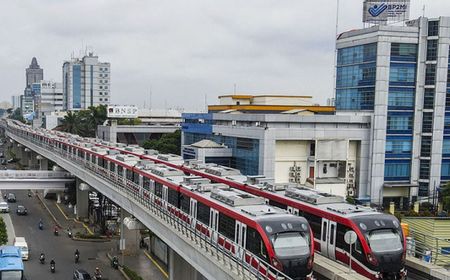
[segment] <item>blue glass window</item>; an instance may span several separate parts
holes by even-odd
[[[388,136],[386,142],[386,157],[389,158],[394,158],[399,157],[397,158],[411,157],[412,147],[412,141],[411,137],[396,137]]]
[[[342,110],[373,110],[375,89],[374,87],[367,87],[362,88],[356,88],[342,89],[338,89],[336,93],[336,107]]]
[[[441,166],[441,179],[450,179],[450,161],[446,160],[443,160]]]
[[[374,85],[375,81],[376,73],[376,67],[375,63],[367,63],[369,64],[364,64],[349,66],[345,66],[337,68],[337,75],[336,86],[337,88],[350,87],[365,86],[370,85]]]
[[[394,160],[390,161],[386,160],[385,165],[385,172],[384,176],[386,181],[394,181],[409,180],[411,168],[411,163],[410,161],[406,161]]]
[[[344,65],[361,63],[368,62],[376,60],[377,50],[377,43],[372,43],[370,44],[362,45],[353,47],[343,48],[338,50],[337,65],[339,66]]]
[[[415,94],[414,88],[406,88],[390,87],[389,89],[388,102],[389,109],[413,109],[414,105],[414,92]]]
[[[414,86],[415,82],[416,64],[406,63],[391,63],[390,68],[390,85],[409,86]]]
[[[417,45],[415,44],[399,43],[392,43],[391,46],[391,61],[416,61],[417,59]]]
[[[81,108],[81,65],[73,65],[73,94],[72,98],[73,102],[73,107],[74,109],[78,109]]]
[[[446,155],[450,155],[450,138],[444,138],[443,143],[442,154]]]
[[[445,115],[444,122],[444,133],[446,134],[450,134],[450,113],[446,113]]]
[[[388,133],[396,133],[409,132],[412,130],[413,122],[413,118],[412,114],[388,114],[387,123],[387,127]]]

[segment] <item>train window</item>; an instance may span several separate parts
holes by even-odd
[[[209,225],[210,215],[210,207],[200,202],[197,202],[197,219],[201,222],[206,225]]]
[[[232,218],[220,212],[219,215],[219,220],[218,229],[220,233],[233,240],[235,239],[235,226],[236,222],[235,219]]]
[[[109,168],[111,172],[115,173],[115,163],[111,162],[109,162]]]
[[[321,218],[315,215],[308,213],[304,212],[302,216],[306,218],[304,219],[307,219],[310,225],[313,232],[314,237],[317,239],[321,239]]]
[[[104,166],[105,162],[104,159],[100,157],[99,159],[98,157],[98,166],[102,167],[102,168],[106,167]]]
[[[143,188],[147,190],[150,190],[150,179],[146,177],[143,177]]]
[[[322,235],[322,241],[326,241],[327,230],[328,226],[327,228],[327,222],[325,221],[323,222]]]
[[[96,163],[96,159],[97,157],[93,155],[91,155],[91,162],[95,164]]]
[[[172,189],[169,186],[168,191],[168,202],[178,208],[179,206],[179,199],[178,194],[179,194],[176,190]]]
[[[358,252],[360,255],[362,252],[362,248],[361,243],[359,239],[359,237],[356,241],[354,247],[355,245],[354,249],[355,247],[355,252]]]
[[[121,165],[117,165],[117,172],[119,176],[123,176],[123,167]]]
[[[334,239],[335,225],[333,224],[331,224],[330,237],[330,244],[333,245],[334,243]]]
[[[287,205],[285,205],[276,201],[270,200],[269,201],[269,205],[271,205],[282,209],[287,210]]]
[[[336,238],[336,246],[345,250],[345,251],[349,251],[349,247],[347,243],[345,242],[344,237],[344,236],[346,232],[351,230],[350,228],[344,225],[338,223],[337,225]]]
[[[190,212],[190,197],[185,195],[180,194],[180,207],[183,212],[188,213]]]
[[[140,175],[137,173],[133,172],[133,182],[138,185],[139,185],[140,181]]]
[[[134,172],[131,171],[133,170],[125,169],[126,176],[127,180],[131,181],[135,181],[133,180],[134,176],[133,178],[134,175]]]
[[[155,195],[161,198],[162,198],[162,184],[157,182],[155,182]]]
[[[258,231],[250,227],[247,227],[246,240],[246,249],[256,255],[260,258],[265,260],[268,261],[266,248]]]

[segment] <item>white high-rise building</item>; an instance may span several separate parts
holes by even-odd
[[[63,105],[64,110],[81,110],[89,108],[91,106],[106,105],[110,103],[110,62],[98,62],[98,56],[94,56],[93,53],[89,53],[89,54],[80,59],[81,58],[74,58],[70,61],[66,61],[63,65],[63,94],[64,98]]]
[[[13,110],[14,110],[21,107],[21,99],[20,95],[14,95],[16,96],[12,96],[12,106]]]

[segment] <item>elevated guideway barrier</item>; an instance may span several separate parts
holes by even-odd
[[[29,170],[0,170],[0,189],[12,189],[23,190],[32,189],[55,190],[65,190],[65,183],[70,183],[75,181],[75,178],[69,172],[59,171],[51,171]]]
[[[200,234],[187,223],[160,205],[154,203],[152,198],[153,194],[147,191],[130,181],[117,178],[117,175],[92,163],[57,148],[51,147],[28,136],[22,132],[7,129],[6,133],[8,137],[53,161],[61,167],[99,191],[139,220],[152,231],[172,249],[204,276],[209,279],[279,279],[290,280],[290,278],[274,268],[245,249],[235,244],[236,248],[240,251],[241,258],[219,246],[210,237]],[[212,230],[211,236],[223,236],[221,234]],[[256,266],[248,265],[248,261]]]

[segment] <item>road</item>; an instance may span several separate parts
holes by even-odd
[[[60,232],[60,236],[54,236],[53,231],[53,224],[50,217],[36,197],[29,198],[26,191],[15,191],[17,199],[17,203],[10,203],[11,212],[10,214],[15,230],[16,236],[22,236],[26,238],[30,251],[30,261],[24,261],[25,267],[25,273],[27,280],[37,280],[44,279],[53,280],[72,279],[73,269],[81,268],[92,274],[97,266],[99,267],[105,279],[116,280],[123,279],[119,272],[111,268],[105,253],[114,244],[110,242],[103,243],[74,241],[68,238],[66,234]],[[29,216],[17,216],[15,211],[18,204],[25,206],[28,210]],[[50,273],[49,265],[50,259],[54,259],[56,264],[56,271],[54,274]],[[80,251],[80,263],[74,264],[74,253],[76,248]],[[46,261],[45,265],[40,264],[39,260],[39,256],[42,251],[46,256]],[[39,231],[38,227],[39,219],[42,219],[44,223],[44,229]]]

